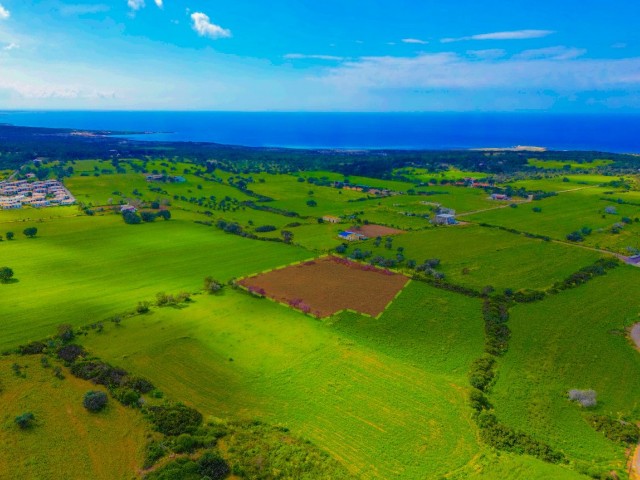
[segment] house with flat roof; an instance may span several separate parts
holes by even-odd
[[[458,223],[455,217],[455,215],[449,214],[437,214],[433,222],[437,225],[455,225]]]
[[[357,232],[347,231],[341,231],[338,235],[340,239],[348,241],[357,241],[366,240],[367,238],[366,236]]]
[[[322,218],[324,222],[336,224],[341,222],[341,219],[338,217],[330,215],[326,215],[322,217]]]

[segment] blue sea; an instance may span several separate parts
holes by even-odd
[[[201,112],[175,112],[5,111],[0,113],[0,122],[23,126],[53,127],[94,130],[154,132],[150,134],[128,136],[139,140],[211,142],[225,144],[264,147],[359,149],[440,149],[507,148],[519,145],[538,146],[556,150],[593,150],[615,152],[640,153],[640,114],[571,115],[567,114],[513,113],[281,113]]]

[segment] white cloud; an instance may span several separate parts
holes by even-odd
[[[7,51],[9,51],[20,48],[19,47],[19,45],[13,42],[11,42],[3,47],[2,50]]]
[[[10,17],[10,13],[1,3],[0,6],[0,20],[4,20],[9,18]]]
[[[326,82],[346,88],[370,90],[399,89],[430,89],[446,91],[460,90],[479,91],[484,89],[503,92],[536,91],[543,89],[562,92],[608,91],[618,89],[631,91],[640,90],[640,57],[621,59],[587,59],[568,56],[554,58],[526,57],[484,60],[480,61],[450,52],[433,54],[424,54],[413,57],[366,57],[329,69],[322,78]]]
[[[110,11],[110,6],[103,4],[60,4],[57,8],[61,15],[68,16],[87,15]]]
[[[313,55],[315,54],[310,55],[294,53],[284,55],[284,58],[289,60],[304,59],[326,60],[327,61],[341,61],[345,59],[343,57],[328,55]]]
[[[410,38],[406,38],[401,40],[403,43],[412,44],[419,44],[424,45],[429,43],[430,42],[426,41],[420,39]]]
[[[489,59],[495,59],[503,57],[506,55],[506,51],[502,49],[486,49],[482,50],[469,50],[465,53],[469,56],[484,60]]]
[[[155,0],[156,5],[160,8],[163,8],[163,0]]]
[[[480,34],[456,38],[445,38],[440,41],[443,43],[448,43],[460,41],[467,41],[472,40],[476,41],[489,40],[519,40],[541,38],[548,36],[556,32],[547,30],[518,30],[516,31],[508,31]]]
[[[557,46],[555,47],[527,50],[513,57],[517,59],[538,59],[561,60],[568,60],[577,58],[583,56],[587,51],[583,49],[573,48],[562,46]]]
[[[231,31],[215,24],[211,23],[210,18],[205,14],[200,12],[196,12],[190,15],[193,22],[193,28],[200,36],[214,39],[223,38],[228,38],[232,36]]]
[[[145,7],[145,0],[128,0],[127,4],[132,10],[136,11],[140,9]]]

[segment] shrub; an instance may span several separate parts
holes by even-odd
[[[134,390],[130,388],[120,388],[113,391],[114,397],[121,403],[126,406],[130,406],[132,407],[140,405],[140,394]]]
[[[57,357],[68,363],[72,363],[76,361],[80,357],[86,357],[86,352],[82,346],[74,344],[70,344],[62,346],[58,349],[57,353]]]
[[[85,395],[83,401],[83,405],[88,411],[93,412],[98,412],[102,410],[106,407],[108,400],[107,393],[100,391],[88,391]]]
[[[178,436],[185,433],[192,433],[202,424],[202,414],[194,409],[179,403],[177,404],[169,404],[162,406],[151,406],[147,411],[150,420],[159,432],[171,436]]]
[[[269,232],[275,231],[278,229],[274,226],[270,225],[262,225],[264,226],[260,226],[255,229],[256,232],[264,233]]]
[[[154,222],[157,216],[154,212],[143,211],[140,215],[142,220],[143,221],[149,223]]]
[[[470,384],[478,390],[482,392],[486,391],[493,381],[495,377],[495,369],[496,363],[494,358],[490,356],[483,356],[473,362],[468,375]]]
[[[41,354],[46,349],[46,345],[42,342],[36,341],[26,345],[22,345],[18,347],[18,353],[22,355],[32,355]]]
[[[568,391],[568,395],[569,399],[576,402],[580,404],[586,408],[592,407],[597,405],[597,395],[596,391],[592,390],[583,390],[573,389]]]
[[[122,213],[122,215],[123,219],[126,224],[139,224],[142,222],[142,218],[136,213],[134,212],[126,211]]]
[[[177,453],[191,453],[202,444],[195,438],[189,434],[181,434],[176,438],[173,450]]]
[[[640,430],[637,425],[632,422],[628,422],[611,418],[606,416],[593,415],[589,419],[589,423],[593,426],[595,430],[602,433],[610,440],[624,445],[631,444],[636,445],[640,439]]]
[[[150,303],[146,301],[142,301],[144,302],[138,302],[138,304],[136,308],[136,313],[141,314],[148,313],[150,309]]]
[[[31,428],[35,423],[35,417],[33,413],[29,412],[20,415],[15,418],[15,423],[23,430]]]
[[[163,218],[164,221],[167,221],[171,219],[171,212],[168,210],[162,210],[157,213],[157,217],[162,218]]]
[[[226,462],[217,452],[210,451],[201,456],[198,462],[199,470],[199,474],[206,478],[210,478],[212,480],[221,480],[227,477],[231,471],[228,464]]]
[[[0,283],[7,283],[12,279],[14,275],[14,271],[9,267],[4,266],[6,267],[0,267]]]
[[[128,387],[139,393],[144,394],[148,393],[155,389],[155,386],[151,382],[146,379],[142,377],[130,377],[126,383]]]
[[[29,238],[32,238],[36,236],[38,231],[39,230],[35,227],[30,227],[23,230],[23,234]]]
[[[62,340],[63,342],[67,342],[73,339],[75,335],[74,334],[72,326],[68,324],[62,324],[57,327],[57,334],[58,338]]]
[[[220,291],[223,287],[223,284],[221,283],[209,276],[204,279],[204,288],[207,292],[212,293],[216,293]]]

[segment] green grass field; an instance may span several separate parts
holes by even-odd
[[[403,254],[406,259],[415,259],[419,264],[430,258],[439,258],[442,264],[436,270],[443,272],[450,281],[478,289],[490,285],[499,289],[546,288],[599,258],[599,253],[557,244],[531,239],[495,229],[461,225],[457,226],[435,228],[421,232],[412,232],[394,237],[391,249],[385,248],[385,241],[377,249],[372,240],[349,246],[351,251],[355,248],[372,251],[374,255],[380,255],[386,258],[394,258],[399,247],[405,248]]]
[[[90,383],[73,377],[68,373],[63,381],[54,377],[51,368],[45,369],[40,364],[39,357],[23,357],[12,356],[0,358],[0,401],[2,408],[0,415],[0,479],[83,480],[89,478],[109,480],[130,480],[142,464],[144,444],[148,428],[140,413],[124,407],[112,400],[104,411],[94,414],[87,412],[81,404],[85,392],[99,389]],[[28,430],[21,430],[14,422],[15,417],[26,412],[34,413],[36,424]],[[22,366],[27,378],[16,377],[10,366],[15,362]]]
[[[600,401],[594,412],[637,421],[640,417],[640,357],[623,334],[637,320],[638,269],[624,266],[590,283],[531,304],[514,306],[509,323],[512,333],[509,352],[499,360],[497,381],[489,395],[500,421],[546,442],[569,457],[567,465],[551,465],[531,457],[496,451],[481,443],[468,401],[470,364],[482,355],[485,340],[482,301],[412,281],[378,319],[345,312],[320,322],[283,306],[227,287],[218,295],[196,294],[192,303],[178,307],[153,308],[149,314],[127,317],[119,327],[107,320],[103,334],[93,330],[80,341],[100,358],[150,379],[171,400],[187,402],[211,418],[259,420],[289,428],[293,437],[305,437],[361,479],[586,479],[578,471],[615,469],[624,477],[626,451],[589,427],[584,411],[566,399],[566,390],[594,388]],[[618,178],[572,172],[567,177],[531,178],[511,183],[514,188],[568,192],[511,209],[488,199],[484,190],[446,186],[417,187],[414,183],[351,176],[350,182],[406,193],[386,198],[368,198],[364,193],[317,186],[297,178],[345,179],[341,174],[319,171],[291,175],[211,173],[189,163],[160,160],[147,163],[147,170],[185,176],[186,183],[148,183],[138,169],[143,161],[120,162],[126,173],[117,174],[109,161],[75,161],[73,177],[64,180],[81,202],[95,205],[116,204],[129,198],[170,203],[172,220],[131,226],[108,210],[89,217],[76,207],[0,211],[0,236],[11,230],[17,239],[0,242],[0,265],[14,269],[16,281],[0,285],[0,352],[50,335],[58,324],[90,325],[133,310],[139,301],[154,301],[156,293],[200,292],[206,275],[222,282],[314,257],[341,244],[336,234],[357,221],[320,225],[316,218],[328,214],[347,216],[409,230],[393,238],[392,249],[374,245],[374,240],[350,244],[347,254],[357,248],[393,259],[401,246],[406,260],[441,259],[438,268],[450,283],[476,288],[544,289],[597,260],[603,254],[579,246],[606,248],[626,254],[629,246],[640,248],[640,224],[633,221],[617,234],[609,232],[613,223],[640,215],[640,192],[598,186]],[[133,478],[140,463],[145,430],[138,415],[112,405],[103,417],[88,417],[78,400],[88,385],[72,378],[59,382],[33,358],[21,357],[17,361],[29,364],[26,381],[11,373],[12,356],[0,361],[0,403],[9,405],[0,428],[0,478],[79,478],[75,472],[89,472],[94,478]],[[293,245],[242,238],[196,222],[219,221],[238,222],[248,233],[265,224],[277,228],[261,236],[279,238],[282,228],[294,232]],[[586,226],[594,230],[581,245],[542,241],[475,224],[483,222],[564,240],[567,234]],[[470,223],[452,227],[434,227],[424,216],[434,214],[433,202],[470,214],[459,219]],[[275,200],[258,204],[299,213],[303,218],[256,210],[240,203],[257,200],[228,182],[251,179],[246,188]],[[19,432],[11,422],[23,410],[32,410],[41,421],[33,432]],[[442,180],[477,174],[452,170],[437,174]],[[81,453],[68,463],[61,445],[69,445]],[[36,225],[39,236],[28,240],[21,231]],[[409,189],[431,191],[434,195],[410,195]],[[416,183],[430,172],[412,171]],[[110,461],[96,462],[102,451],[109,452]],[[617,214],[604,214],[606,206],[615,206]],[[105,433],[104,417],[113,429]],[[95,434],[96,442],[82,441]]]
[[[220,232],[216,229],[195,224],[177,212],[172,220],[139,225],[126,225],[119,215],[65,218],[35,224],[38,228],[38,238],[28,239],[18,232],[15,240],[0,242],[0,265],[11,265],[18,282],[2,286],[2,318],[0,348],[6,348],[21,342],[39,339],[49,334],[58,323],[80,325],[96,322],[134,308],[138,301],[153,300],[157,292],[197,291],[202,288],[203,277],[210,275],[222,281],[312,257],[308,251],[272,242],[256,242]],[[0,222],[0,229],[14,228]]]
[[[617,192],[610,194],[604,193],[612,190],[594,187],[565,193],[528,204],[524,204],[515,209],[508,208],[478,213],[467,217],[469,221],[480,222],[512,228],[522,231],[549,236],[555,239],[564,240],[568,234],[587,226],[593,230],[592,234],[586,237],[584,244],[593,247],[597,246],[621,253],[626,253],[629,246],[637,248],[640,240],[640,226],[635,222],[627,226],[618,234],[610,233],[613,225],[621,222],[623,217],[634,219],[640,215],[640,207],[634,205],[618,204],[616,199],[625,197],[625,193]],[[617,214],[607,214],[604,209],[609,206],[615,207]],[[534,207],[539,207],[541,212],[532,211]],[[606,202],[603,198],[612,200]]]
[[[316,321],[266,300],[257,300],[231,290],[222,296],[198,297],[196,303],[185,310],[164,309],[132,320],[104,335],[91,335],[84,342],[88,348],[103,357],[147,376],[174,398],[181,398],[213,416],[256,417],[274,423],[282,423],[303,434],[343,463],[355,474],[368,478],[415,478],[426,471],[443,474],[470,461],[478,447],[470,414],[465,405],[465,386],[462,375],[448,376],[416,366],[361,344]],[[472,346],[464,349],[467,361],[481,346],[481,325],[476,314]],[[467,319],[471,305],[449,320],[451,330]],[[454,316],[444,306],[441,315]],[[453,429],[458,432],[454,437],[446,433]],[[465,363],[465,356],[457,361]]]
[[[586,463],[598,463],[624,470],[625,449],[614,444],[592,429],[583,418],[585,411],[565,398],[569,389],[594,389],[598,394],[598,405],[594,413],[637,419],[640,415],[640,357],[625,336],[625,329],[638,320],[638,309],[629,302],[640,293],[639,285],[640,271],[632,267],[622,267],[582,287],[562,293],[539,304],[517,306],[513,309],[510,324],[513,333],[510,350],[501,362],[500,373],[492,398],[500,417],[509,424],[532,433],[576,459]],[[614,457],[618,461],[610,465]]]

